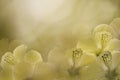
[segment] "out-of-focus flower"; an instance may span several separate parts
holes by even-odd
[[[70,42],[66,43],[67,47],[64,42],[64,45],[66,46],[60,45],[61,43],[56,44],[54,48],[48,48],[50,49],[46,52],[50,51],[45,57],[49,59],[48,60],[44,62],[41,55],[38,51],[31,49],[31,47],[28,48],[26,45],[20,45],[19,41],[14,41],[9,44],[9,40],[1,40],[0,44],[6,46],[2,46],[0,51],[2,52],[6,52],[2,57],[0,65],[0,80],[10,80],[58,80],[106,80],[119,80],[120,78],[120,59],[119,61],[120,53],[120,41],[116,35],[116,34],[111,25],[103,24],[101,24],[94,28],[93,32],[92,33],[94,34],[90,34],[84,38],[77,38],[73,39],[73,42],[71,46]],[[76,39],[80,39],[78,44]],[[67,42],[68,38],[64,41]],[[47,43],[45,43],[46,45],[47,47]],[[76,45],[73,44],[77,43]]]
[[[34,50],[29,51],[27,50],[27,46],[23,45],[19,46],[15,49],[13,54],[16,58],[16,59],[18,62],[18,64],[14,67],[15,71],[14,69],[15,73],[15,77],[18,79],[26,79],[32,77],[33,73],[34,75],[34,70],[36,66],[37,63],[42,62],[42,58],[39,52],[38,52]]]
[[[85,76],[85,74],[91,75],[87,77],[89,78],[81,77],[84,78],[81,80],[87,80],[88,78],[91,80],[119,80],[120,78],[120,62],[119,58],[120,56],[120,52],[118,51],[112,53],[108,51],[106,51],[101,54],[100,55],[94,64],[87,66],[89,67],[83,70],[84,75],[82,76]],[[90,73],[86,71],[88,71],[92,72]]]
[[[12,79],[9,80],[13,80],[14,77],[15,80],[21,80],[25,79],[30,78],[32,77],[34,73],[34,69],[35,69],[37,63],[42,62],[42,58],[39,52],[38,52],[34,50],[29,51],[27,50],[27,46],[23,45],[21,45],[17,47],[13,52],[14,53],[8,52],[6,53],[2,56],[1,65],[3,72],[7,73],[8,75],[8,73],[12,74],[8,76],[12,78]],[[7,78],[6,73],[4,76],[3,74],[3,79],[6,75]]]
[[[103,49],[104,51],[104,49],[107,45],[110,40],[114,38],[114,36],[112,28],[105,24],[101,24],[103,25],[99,25],[94,29],[93,33],[94,37],[97,47],[100,51],[100,53]]]
[[[57,70],[60,72],[57,72],[58,76],[64,79],[70,79],[68,80],[77,79],[75,78],[79,76],[83,73],[80,73],[82,67],[84,67],[90,64],[96,60],[96,56],[95,55],[91,53],[87,53],[83,51],[78,47],[73,48],[75,49],[70,49],[67,51],[62,51],[61,49],[57,48],[53,49],[49,54],[48,59],[48,63],[54,65],[56,69]],[[60,57],[57,57],[58,56]]]
[[[25,55],[25,61],[27,61],[29,63],[35,64],[39,62],[42,62],[42,58],[39,52],[38,52],[34,50],[30,50],[32,51],[28,51]]]
[[[89,80],[87,79],[92,80],[119,80],[120,78],[120,69],[119,71],[120,61],[119,59],[120,55],[120,48],[119,43],[120,45],[120,40],[116,38],[115,34],[112,28],[112,25],[111,27],[107,25],[104,24],[103,26],[103,24],[98,26],[94,29],[93,33],[94,31],[94,37],[96,44],[96,49],[94,48],[95,51],[94,51],[98,56],[98,57],[93,64],[88,65],[85,69],[85,67],[82,69],[81,70],[83,73],[81,77],[81,80]],[[87,75],[91,75],[86,77],[85,77],[86,73]],[[80,47],[82,47],[81,44]]]
[[[11,52],[9,52],[5,53],[2,57],[2,59],[0,65],[2,69],[3,72],[1,72],[2,74],[1,78],[3,78],[3,80],[6,79],[4,80],[10,79],[8,80],[13,80],[14,78],[13,74],[14,72],[13,73],[14,66],[16,63],[16,62],[15,58]],[[5,76],[6,76],[6,77],[5,78]]]
[[[18,40],[14,40],[10,41],[7,39],[1,39],[0,42],[0,60],[3,54],[4,55],[5,52],[12,51],[18,46],[23,43],[24,42],[22,42]]]
[[[8,69],[8,67],[10,67],[16,64],[16,62],[15,58],[11,52],[9,52],[5,53],[2,57],[1,64],[2,68],[4,68]]]

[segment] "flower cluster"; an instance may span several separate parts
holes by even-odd
[[[92,32],[89,36],[92,36],[89,39],[82,41],[80,39],[74,48],[66,50],[62,48],[57,46],[48,53],[47,58],[48,56],[48,61],[45,62],[41,54],[37,51],[29,48],[18,41],[11,42],[11,44],[8,44],[5,39],[1,40],[0,43],[2,46],[0,49],[2,56],[1,54],[0,71],[0,80],[120,80],[120,39],[119,41],[120,34],[119,36],[120,18],[116,18],[110,25],[105,24],[101,24],[94,28]]]

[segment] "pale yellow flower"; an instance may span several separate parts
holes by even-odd
[[[89,39],[85,41],[87,42],[79,42],[78,45],[80,48],[86,51],[94,53],[98,56],[100,54],[104,51],[111,49],[109,48],[116,49],[117,48],[118,50],[118,45],[115,45],[119,43],[119,40],[115,37],[115,33],[112,27],[106,24],[100,24],[102,25],[98,25],[93,31],[93,36]],[[90,35],[92,35],[91,33]],[[112,46],[113,45],[115,46]]]
[[[18,46],[21,44],[22,44],[22,42],[18,40],[13,40],[11,41],[7,39],[1,39],[0,42],[0,60],[3,54],[4,55],[5,52],[12,51]]]
[[[7,80],[9,77],[10,78],[9,80],[13,80],[13,79],[17,80],[21,80],[29,78],[31,78],[33,75],[37,64],[42,62],[42,58],[40,53],[34,50],[30,50],[29,52],[27,46],[23,45],[21,45],[17,47],[16,48],[13,52],[14,53],[9,52],[5,53],[2,57],[1,61],[0,66],[1,67],[3,72],[1,74],[3,75],[0,75],[0,76],[4,76],[1,78],[0,79],[4,78],[3,79],[3,80]],[[7,76],[8,78],[6,78]]]
[[[14,68],[15,78],[15,79],[19,80],[18,79],[20,80],[30,78],[33,76],[35,68],[36,68],[36,64],[40,62],[42,62],[42,58],[40,53],[34,50],[30,50],[29,52],[27,46],[23,45],[21,45],[17,47],[13,52],[13,54],[18,62],[15,66]]]
[[[0,65],[2,69],[2,72],[0,72],[1,73],[0,76],[1,78],[0,79],[5,80],[9,80],[7,79],[12,80],[14,79],[14,70],[13,72],[15,64],[17,63],[15,59],[15,58],[11,52],[6,52],[2,57],[2,59]]]
[[[67,51],[61,49],[63,48],[57,47],[59,48],[54,48],[49,54],[48,59],[48,63],[54,66],[58,72],[56,73],[60,78],[58,80],[66,79],[68,80],[72,80],[76,79],[76,77],[81,75],[82,73],[80,72],[82,67],[88,66],[90,64],[96,60],[96,56],[93,54],[87,53],[82,50],[78,47],[76,46],[75,48],[67,50]]]

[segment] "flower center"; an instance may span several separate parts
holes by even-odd
[[[73,62],[73,66],[76,66],[83,53],[83,52],[79,47],[77,50],[76,48],[73,52],[72,58]]]
[[[95,39],[97,43],[97,47],[101,49],[105,48],[105,47],[109,41],[113,38],[113,35],[109,32],[103,31],[101,32],[97,32],[95,35]]]
[[[12,53],[8,53],[10,52],[6,53],[7,54],[3,55],[1,62],[2,65],[6,64],[11,65],[15,65],[16,62],[14,56],[13,57]]]
[[[71,76],[75,76],[79,75],[79,71],[80,67],[78,65],[77,67],[80,57],[81,59],[81,57],[83,53],[83,52],[80,48],[76,48],[78,49],[73,50],[72,58],[73,62],[73,66],[69,69],[68,70],[68,71]]]
[[[112,61],[112,56],[111,52],[107,51],[105,51],[101,54],[104,54],[101,56],[104,62],[104,63],[108,69],[106,74],[105,77],[109,80],[120,80],[118,77],[118,74],[116,73],[116,69],[113,70],[111,69],[110,68]]]
[[[102,57],[103,60],[105,65],[106,65],[109,70],[112,60],[112,56],[111,52],[107,51],[105,51],[101,54],[103,54]]]

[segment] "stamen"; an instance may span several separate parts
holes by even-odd
[[[102,31],[104,32],[99,32],[95,34],[95,38],[98,48],[103,49],[107,44],[113,37],[113,36],[110,32]]]
[[[111,39],[113,38],[115,34],[114,35],[114,31],[113,28],[108,25],[104,24],[100,24],[102,25],[99,25],[95,27],[93,32],[95,40],[97,45],[98,51],[98,53],[102,53],[100,52],[103,51],[103,50]]]
[[[111,52],[107,51],[106,51],[104,52],[103,53],[102,58],[106,66],[109,68],[112,61],[112,57]]]
[[[74,49],[72,57],[74,65],[73,63],[74,67],[78,61],[79,58],[80,60],[81,55],[82,57],[83,52],[80,48],[75,50]]]

